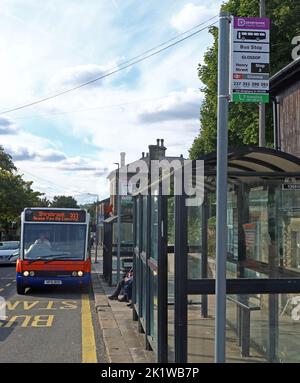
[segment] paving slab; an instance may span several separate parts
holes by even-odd
[[[102,277],[102,263],[100,258],[98,264],[92,263],[92,282],[96,309],[100,328],[102,332],[104,343],[106,348],[107,358],[110,363],[155,363],[155,356],[153,351],[149,351],[145,349],[145,334],[139,334],[137,322],[132,321],[132,309],[123,302],[109,300],[108,296],[112,294],[115,289],[107,284]]]

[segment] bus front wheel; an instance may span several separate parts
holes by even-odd
[[[17,284],[17,293],[20,295],[24,295],[25,293],[25,287],[21,286]]]

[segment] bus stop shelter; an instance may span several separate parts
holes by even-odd
[[[286,153],[266,148],[242,147],[228,151],[227,220],[227,295],[226,362],[299,362],[300,326],[300,159]],[[139,321],[139,330],[145,334],[145,347],[154,349],[158,362],[214,362],[215,286],[216,183],[216,152],[198,158],[204,161],[204,199],[201,206],[186,206],[187,195],[161,195],[161,180],[157,186],[157,194],[139,195],[134,196],[134,319]]]

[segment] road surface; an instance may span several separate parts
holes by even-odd
[[[75,363],[90,362],[106,363],[103,340],[100,334],[98,321],[95,311],[92,293],[83,295],[80,291],[73,289],[66,289],[52,288],[45,290],[30,290],[24,295],[16,294],[15,271],[15,266],[0,266],[0,305],[5,308],[6,319],[0,321],[0,362],[22,362],[26,363],[33,362],[71,362]]]

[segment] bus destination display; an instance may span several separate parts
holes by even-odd
[[[80,223],[81,222],[85,222],[86,218],[85,210],[73,210],[75,211],[69,210],[25,210],[25,221],[36,222],[76,222]]]

